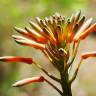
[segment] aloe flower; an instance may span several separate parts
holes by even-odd
[[[44,77],[42,76],[38,76],[36,77],[35,77],[24,79],[20,81],[19,81],[12,85],[13,87],[17,87],[22,86],[29,83],[39,82],[43,82],[44,81]]]
[[[60,84],[62,88],[62,90],[59,89],[59,88],[44,77],[42,76],[33,77],[22,80],[19,81],[12,85],[15,87],[19,87],[30,83],[40,82],[44,82],[44,81],[51,85],[61,96],[72,96],[71,87],[72,83],[76,78],[78,71],[83,60],[88,58],[89,57],[96,57],[96,51],[84,53],[81,54],[80,59],[80,60],[77,67],[74,71],[74,73],[72,77],[70,77],[70,73],[69,72],[73,64],[77,54],[79,45],[81,41],[85,39],[91,33],[96,31],[96,23],[92,24],[92,18],[90,18],[87,20],[85,20],[85,16],[81,16],[81,11],[78,11],[74,16],[74,14],[69,18],[67,19],[63,16],[58,13],[54,14],[54,15],[47,18],[41,19],[38,16],[36,19],[36,23],[35,23],[31,21],[29,23],[31,26],[31,28],[27,27],[24,28],[26,29],[22,29],[17,27],[14,28],[17,32],[21,34],[20,36],[16,35],[14,35],[12,36],[16,42],[17,43],[21,45],[29,46],[42,51],[44,55],[48,58],[52,65],[57,69],[60,74],[60,78],[56,77],[52,75],[48,72],[39,64],[32,58],[28,58],[17,56],[8,56],[0,57],[0,61],[7,62],[23,62],[29,64],[34,64],[44,72],[47,76]]]
[[[28,58],[17,56],[2,56],[4,57],[0,57],[0,61],[7,62],[21,62],[29,64],[32,64],[33,62],[32,58]]]
[[[88,52],[81,54],[81,58],[84,59],[86,59],[90,57],[96,57],[96,51],[92,51],[94,52]]]

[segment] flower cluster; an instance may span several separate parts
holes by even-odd
[[[28,23],[30,24],[32,28],[26,27],[23,29],[15,27],[15,29],[19,34],[20,32],[21,36],[15,35],[12,36],[16,42],[16,43],[27,46],[33,47],[33,48],[41,50],[44,54],[58,71],[60,74],[60,78],[58,78],[52,75],[43,68],[40,64],[36,63],[36,62],[34,59],[25,57],[15,56],[6,56],[0,57],[0,61],[9,62],[23,62],[29,64],[34,64],[39,68],[48,76],[52,79],[56,81],[61,84],[62,90],[62,91],[59,89],[53,84],[45,78],[43,76],[39,76],[25,79],[17,82],[14,84],[13,85],[14,87],[18,87],[23,85],[35,82],[41,82],[45,81],[49,84],[63,96],[72,96],[71,87],[72,82],[74,81],[76,77],[80,66],[83,60],[83,59],[87,59],[89,57],[96,57],[96,51],[90,52],[85,53],[81,54],[80,61],[78,64],[78,66],[74,72],[74,73],[71,79],[70,76],[69,71],[72,65],[73,64],[77,54],[79,45],[81,41],[82,40],[83,40],[91,33],[96,31],[96,23],[92,24],[92,18],[85,20],[85,16],[81,16],[81,10],[74,15],[67,19],[63,16],[57,13],[56,13],[48,18],[41,19],[37,17],[36,19],[36,23],[35,23],[31,21]],[[69,50],[72,48],[72,51]]]

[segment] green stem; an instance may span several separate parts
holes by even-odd
[[[60,64],[62,66],[60,68],[61,87],[62,87],[63,94],[61,96],[72,96],[72,92],[71,92],[71,85],[69,84],[69,74],[68,74],[68,70],[65,72],[65,70],[66,68],[64,68],[64,65],[66,65],[66,64],[64,64],[64,60],[61,59],[60,61],[61,61]],[[66,63],[66,62],[65,63]],[[66,67],[66,66],[65,67]]]
[[[68,81],[69,81],[68,74],[69,73],[65,73],[61,71],[60,73],[61,79],[61,83],[63,94],[62,96],[72,96],[71,87]]]

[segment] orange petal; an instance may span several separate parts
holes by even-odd
[[[81,37],[80,36],[82,33],[83,32],[89,27],[92,21],[92,18],[91,18],[87,20],[81,27],[75,36],[74,35],[73,41],[76,41],[74,42],[79,41],[77,40]]]
[[[25,35],[28,33],[26,30],[16,27],[13,28],[19,33]]]
[[[47,28],[43,28],[43,30],[47,36],[45,37],[48,38],[50,40],[52,44],[55,44],[56,42],[56,40],[52,32],[50,32]]]
[[[96,32],[96,23],[92,25],[80,35],[80,39],[85,39],[90,33],[95,32]]]
[[[29,39],[31,39],[35,40],[34,36],[30,34],[30,33],[23,29],[16,27],[13,28],[19,33],[23,35]]]
[[[69,25],[67,31],[68,29],[68,42],[70,42],[71,43],[73,39],[75,31],[74,33],[74,30],[72,28],[73,25],[71,24],[73,23],[72,21]]]
[[[25,30],[17,27],[15,27],[15,30],[29,39],[33,40],[40,43],[46,43],[47,39],[43,36],[32,29],[27,27],[26,26]]]
[[[44,82],[44,77],[42,76],[36,76],[38,77],[34,77],[21,80],[12,85],[14,87],[18,87],[28,84],[38,82]]]
[[[39,27],[41,26],[39,26],[33,22],[31,21],[29,22],[33,29],[37,32],[48,39],[47,40],[49,39],[51,42],[55,44],[56,42],[54,37],[53,36],[49,36],[49,34],[48,29],[47,31],[44,27],[43,30]],[[42,21],[42,20],[41,19],[41,21]],[[48,33],[48,34],[47,35],[47,33]]]
[[[42,28],[33,22],[31,21],[29,21],[29,23],[36,32],[45,37],[47,37],[47,36],[42,29]],[[40,21],[41,21],[41,20],[40,19]],[[40,24],[41,24],[41,23],[40,22]]]
[[[29,34],[30,32],[30,36],[31,38],[29,39],[32,39],[36,41],[37,42],[42,43],[46,43],[48,41],[47,37],[46,39],[44,35],[43,37],[43,35],[39,33],[34,30],[31,29],[27,27],[25,27],[25,31],[26,29]]]
[[[41,19],[38,17],[35,18],[35,19],[38,25],[41,26],[40,21]]]
[[[85,16],[84,16],[79,20],[78,24],[79,28],[81,27],[85,20]]]
[[[29,23],[33,29],[37,32],[40,32],[40,34],[43,30],[39,27],[41,26],[39,26],[33,22],[31,21],[29,21]]]
[[[96,51],[92,51],[94,52],[88,52],[81,54],[81,58],[83,59],[87,59],[89,57],[96,57]]]
[[[43,44],[38,43],[34,41],[28,39],[21,36],[13,36],[13,37],[17,43],[20,43],[18,44],[29,46],[34,47],[34,48],[43,50],[45,47],[45,45]]]
[[[33,63],[33,59],[32,58],[28,58],[16,56],[2,56],[4,57],[0,57],[0,61],[7,62],[22,62],[26,63],[31,64]]]
[[[20,36],[16,35],[12,35],[13,38],[16,39],[21,40],[25,40],[27,38]]]

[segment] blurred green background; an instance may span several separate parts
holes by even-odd
[[[34,20],[36,16],[43,18],[43,17],[52,15],[56,12],[58,12],[66,16],[71,16],[72,13],[74,13],[80,9],[82,12],[87,18],[89,17],[93,17],[95,22],[96,20],[96,0],[0,0],[0,56],[8,55],[31,56],[35,57],[38,62],[49,71],[58,76],[58,74],[55,69],[51,66],[46,58],[38,51],[32,48],[26,47],[21,46],[15,43],[13,39],[12,40],[11,35],[16,34],[16,33],[13,28],[15,26],[21,27],[24,28],[25,26],[29,26],[28,21],[31,20],[35,21]],[[39,84],[31,84],[27,86],[20,88],[12,88],[11,86],[14,82],[24,78],[40,75],[42,72],[37,68],[33,65],[30,66],[22,63],[14,64],[4,63],[0,62],[0,96],[59,96],[55,90],[45,83]],[[96,59],[90,59],[86,61],[85,61],[83,65],[81,67],[77,78],[72,87],[73,92],[73,96],[96,96]],[[79,53],[85,52],[90,50],[96,50],[96,36],[89,36],[85,41],[81,43],[81,45]],[[58,84],[56,85],[59,87],[60,87]],[[54,69],[54,73],[53,71]]]

